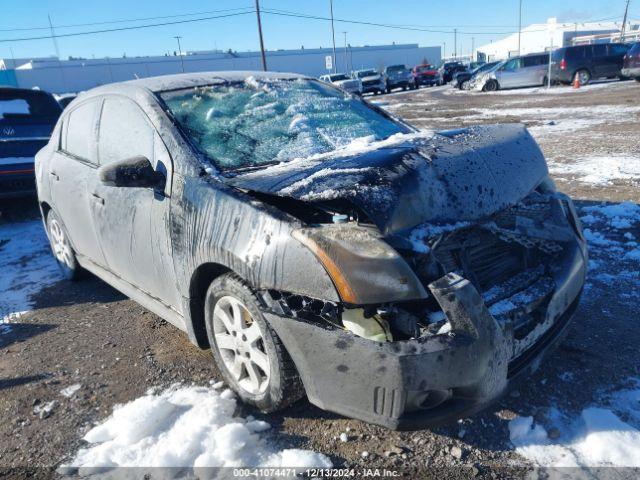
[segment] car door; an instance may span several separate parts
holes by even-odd
[[[513,88],[519,86],[518,83],[519,77],[521,73],[520,71],[521,59],[519,58],[514,58],[510,60],[502,67],[496,72],[496,76],[501,88]]]
[[[591,59],[593,67],[592,70],[592,74],[593,78],[598,78],[603,77],[610,76],[611,67],[609,63],[608,56],[608,50],[606,44],[597,44],[591,46],[591,52],[592,54]]]
[[[628,45],[622,44],[612,44],[614,43],[608,45],[608,62],[610,66],[610,73],[608,76],[621,76],[621,69],[623,68],[624,60],[625,55],[627,54],[630,48]]]
[[[105,262],[92,221],[92,206],[97,200],[92,194],[98,181],[97,170],[96,134],[97,118],[100,105],[100,99],[91,99],[75,107],[64,117],[57,149],[53,154],[49,166],[49,179],[54,209],[62,220],[77,254],[85,257],[97,264],[103,266]]]
[[[167,149],[156,130],[142,109],[132,100],[126,96],[105,96],[100,115],[98,134],[98,160],[101,167],[116,161],[139,156],[147,157],[157,171],[163,172],[167,180],[163,189],[107,186],[98,182],[92,194],[101,201],[94,204],[93,219],[108,268],[119,277],[167,306],[178,308],[179,304],[172,259],[172,250],[170,240],[170,200],[172,173],[172,160]]]

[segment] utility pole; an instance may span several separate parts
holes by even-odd
[[[263,36],[261,22],[260,8],[259,4],[259,0],[255,0],[256,7],[257,21],[259,37],[261,52],[262,66],[264,71],[267,71],[267,67],[265,51],[264,46]]]
[[[182,73],[185,73],[185,70],[183,58],[181,47],[180,39],[183,38],[180,36],[175,36],[173,37],[177,40],[178,46],[178,54],[180,58],[181,64]]]
[[[443,42],[443,51],[442,60],[446,59],[446,42]]]
[[[454,60],[458,59],[457,58],[457,29],[458,28],[454,29]]]
[[[56,52],[56,56],[60,61],[60,54],[58,45],[54,29],[50,15],[51,14],[48,14],[48,18],[52,40],[54,46],[55,54]]]
[[[624,37],[626,32],[626,25],[628,16],[628,12],[630,1],[631,0],[627,0],[626,6],[625,9],[621,31],[620,41],[621,43],[624,41]]]
[[[347,31],[343,31],[344,37],[344,59],[345,69],[345,73],[346,75],[349,71],[348,66],[348,61],[347,54],[348,56],[347,47]]]
[[[334,27],[333,6],[333,0],[330,0],[330,5],[331,27],[332,32],[333,52],[333,73],[337,73],[336,56],[335,35]]]
[[[519,0],[519,21],[518,26],[519,24],[518,37],[518,56],[522,55],[521,54],[521,42],[522,22],[522,0]]]
[[[473,63],[474,59],[475,39],[473,36],[471,39],[471,60]]]
[[[55,51],[59,69],[61,79],[64,91],[66,89],[66,84],[62,64],[61,65],[60,53],[58,44],[50,14],[48,14],[48,19],[50,27],[51,36]],[[15,64],[14,67],[15,69]]]

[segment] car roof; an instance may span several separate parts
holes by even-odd
[[[132,89],[144,89],[155,93],[160,92],[216,84],[216,83],[239,82],[252,78],[259,80],[285,80],[306,78],[310,77],[298,74],[275,72],[251,71],[216,71],[212,72],[205,72],[178,74],[144,78],[108,84],[103,86],[97,87],[87,92],[89,94],[112,93],[116,93],[120,90],[126,91]]]
[[[0,92],[7,92],[23,94],[27,95],[32,94],[41,94],[51,96],[53,95],[50,92],[38,89],[22,88],[15,87],[9,86],[0,86]]]

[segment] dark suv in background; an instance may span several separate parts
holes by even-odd
[[[634,78],[635,80],[640,82],[640,42],[639,42],[632,45],[632,46],[624,58],[623,68],[622,68],[621,72],[624,77]]]
[[[460,62],[447,62],[442,65],[439,70],[441,78],[443,83],[446,84],[452,81],[455,74],[467,71],[467,67]]]
[[[552,53],[552,81],[566,84],[571,83],[577,78],[583,86],[587,84],[594,78],[609,78],[622,77],[623,60],[629,48],[627,44],[615,43],[583,45],[559,48]]]
[[[10,88],[0,88],[0,198],[18,197],[35,193],[34,158],[36,153],[47,144],[51,133],[61,113],[62,108],[51,94],[37,90]]]

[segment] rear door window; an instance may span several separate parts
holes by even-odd
[[[593,54],[594,58],[599,58],[606,57],[608,53],[607,50],[607,45],[603,44],[599,44],[597,45],[593,45]]]
[[[585,54],[586,50],[583,46],[578,48],[570,48],[566,50],[566,56],[567,60],[580,60],[585,58]]]
[[[139,106],[127,98],[114,96],[105,98],[101,116],[98,145],[99,161],[101,165],[138,156],[143,156],[153,162],[154,154],[154,130],[147,118]]]
[[[96,111],[100,101],[95,100],[83,104],[71,111],[65,121],[65,132],[62,142],[62,150],[78,158],[95,163],[95,129]]]

